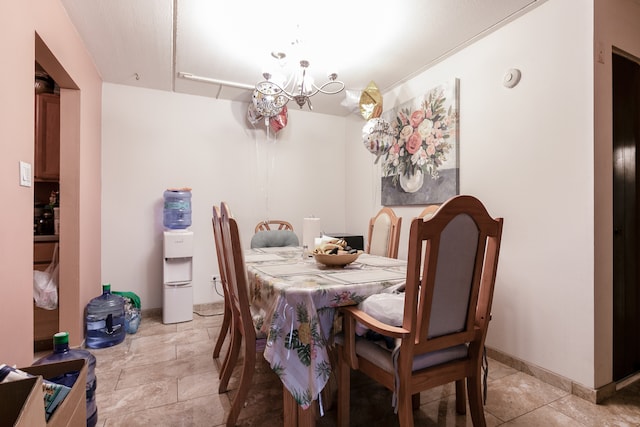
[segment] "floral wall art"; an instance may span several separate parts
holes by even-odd
[[[431,89],[423,96],[417,97],[382,114],[377,126],[377,136],[384,134],[385,144],[388,148],[380,158],[382,163],[381,203],[386,206],[438,204],[459,193],[459,163],[458,159],[459,147],[458,129],[459,117],[459,79],[453,79]]]

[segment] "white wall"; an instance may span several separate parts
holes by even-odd
[[[246,120],[246,104],[105,83],[103,91],[102,280],[111,283],[114,290],[132,291],[140,296],[144,309],[162,306],[162,225],[163,192],[168,187],[192,187],[192,228],[195,240],[194,265],[194,303],[198,304],[221,300],[210,281],[211,276],[218,273],[211,226],[211,206],[226,200],[240,224],[245,247],[248,247],[256,222],[268,218],[279,218],[291,221],[301,240],[302,218],[312,215],[319,217],[325,229],[340,230],[344,228],[345,180],[344,118],[290,110],[288,126],[274,136],[265,132],[264,126],[252,127]]]
[[[593,114],[592,11],[583,0],[551,0],[423,73],[384,97],[385,109],[424,93],[430,88],[453,77],[460,78],[460,192],[481,198],[492,215],[505,217],[503,242],[493,308],[493,317],[487,342],[489,346],[572,379],[586,386],[593,386],[594,319],[593,277]],[[347,228],[363,231],[366,219],[380,206],[379,173],[373,172],[373,157],[362,148],[360,133],[364,121],[351,118],[347,126],[348,164],[356,166],[357,185],[350,186],[347,196]],[[405,257],[411,217],[419,213],[422,207],[394,207],[403,217],[400,257]],[[511,90],[502,86],[503,73],[512,66],[522,70],[522,81]]]

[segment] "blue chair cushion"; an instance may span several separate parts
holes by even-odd
[[[299,240],[295,232],[288,230],[271,230],[267,231],[260,231],[254,234],[251,240],[251,248],[274,247],[299,246]]]

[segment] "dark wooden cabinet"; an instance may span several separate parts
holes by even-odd
[[[55,94],[37,94],[35,98],[35,143],[34,176],[35,180],[52,181],[58,181],[60,172],[60,97]]]
[[[34,270],[38,270],[43,271],[49,266],[53,258],[56,242],[52,241],[48,242],[34,242]]]

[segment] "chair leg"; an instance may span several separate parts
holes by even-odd
[[[224,309],[223,320],[219,334],[213,351],[212,357],[216,359],[218,358],[224,341],[229,331],[230,324],[231,318],[231,313],[225,301]]]
[[[342,346],[338,346],[337,349],[338,356],[337,371],[338,391],[337,422],[337,427],[349,427],[350,409],[350,367],[344,358],[343,351],[344,350]]]
[[[461,415],[466,414],[466,388],[465,379],[455,381],[456,395],[456,412]]]
[[[413,409],[412,405],[413,401],[413,395],[410,393],[407,381],[400,381],[396,389],[398,410],[398,418],[400,427],[414,427],[413,413]]]
[[[233,344],[233,336],[232,332],[229,333],[230,337],[230,343],[221,366],[218,368],[220,369],[219,376],[220,380],[224,375],[228,368],[229,369],[233,370],[233,367],[229,368],[230,362],[231,357],[230,356],[232,350]]]
[[[256,357],[255,346],[248,345],[249,348],[245,351],[243,365],[240,382],[235,398],[233,400],[229,414],[226,423],[227,427],[231,427],[235,426],[240,412],[244,405],[251,385],[253,374],[255,370]]]
[[[230,309],[229,311],[225,310],[223,321],[221,328],[220,334],[216,343],[213,354],[214,359],[218,358],[223,343],[228,335],[231,340],[232,334],[232,322]],[[223,373],[227,367],[229,363],[229,354],[231,349],[231,345],[230,343],[222,363],[218,363],[219,369],[219,378],[222,378]]]
[[[223,393],[227,391],[227,386],[236,364],[241,347],[242,341],[242,336],[232,325],[231,334],[231,343],[224,362],[220,379],[218,392]]]
[[[482,398],[482,382],[480,372],[476,372],[478,374],[468,378],[468,394],[470,411],[474,427],[485,427],[486,423]]]

